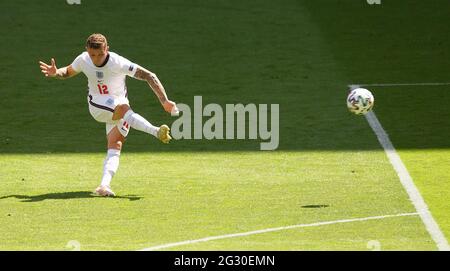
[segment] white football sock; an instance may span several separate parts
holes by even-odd
[[[104,186],[110,186],[111,181],[113,177],[117,171],[119,164],[119,162],[120,150],[114,149],[108,149],[106,159],[105,157],[104,163],[103,176],[101,181],[101,185]]]
[[[154,126],[141,116],[130,109],[125,113],[125,114],[123,118],[131,127],[135,129],[146,133],[151,134],[156,137],[157,137],[157,133],[159,129],[158,127]]]

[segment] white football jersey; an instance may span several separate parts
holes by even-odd
[[[98,67],[94,65],[88,53],[89,52],[84,52],[75,59],[71,65],[76,72],[83,72],[88,79],[88,85],[89,95],[96,96],[110,96],[114,98],[127,97],[127,90],[125,80],[127,75],[133,77],[137,69],[138,65],[133,63],[127,59],[113,52],[108,52],[109,54],[106,64],[101,67]]]

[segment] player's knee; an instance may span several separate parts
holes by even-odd
[[[121,150],[123,145],[125,141],[125,136],[122,135],[118,129],[118,127],[116,126],[108,133],[107,138],[107,143],[108,149],[114,149]]]
[[[127,104],[120,104],[122,105],[117,105],[114,111],[113,116],[113,120],[117,120],[122,119],[125,114],[130,108]]]
[[[123,142],[119,140],[115,140],[117,141],[110,142],[108,145],[108,149],[112,149],[121,150],[123,145]]]

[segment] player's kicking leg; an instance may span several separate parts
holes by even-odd
[[[172,139],[170,135],[170,128],[166,125],[162,125],[159,127],[154,126],[144,118],[138,114],[134,112],[127,104],[123,104],[117,106],[113,115],[113,120],[123,119],[133,128],[140,131],[145,132],[154,136],[160,140],[164,143],[168,143]]]

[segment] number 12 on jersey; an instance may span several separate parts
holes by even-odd
[[[109,94],[108,88],[107,85],[103,85],[99,84],[97,85],[99,90],[100,94]]]

